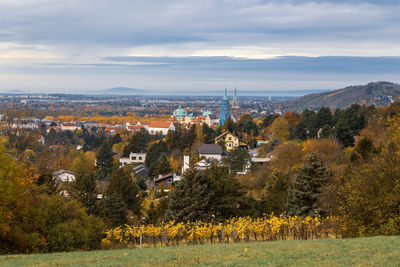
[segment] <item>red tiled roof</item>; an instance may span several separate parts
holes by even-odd
[[[154,128],[169,128],[169,126],[170,126],[172,122],[164,121],[150,121],[149,127]]]

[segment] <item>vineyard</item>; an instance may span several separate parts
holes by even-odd
[[[178,223],[171,221],[158,226],[152,225],[145,225],[135,226],[125,225],[107,231],[102,243],[105,247],[118,245],[122,247],[139,247],[164,246],[186,244],[225,243],[234,242],[264,241],[287,240],[302,240],[313,239],[336,238],[341,235],[336,229],[340,229],[338,220],[332,217],[323,218],[319,216],[314,217],[308,216],[304,217],[292,216],[279,216],[271,215],[255,219],[248,217],[233,218],[222,223],[215,224],[198,221],[194,222]]]

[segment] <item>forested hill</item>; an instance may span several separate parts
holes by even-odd
[[[370,105],[383,106],[389,105],[392,100],[396,100],[399,95],[400,97],[400,85],[388,82],[375,82],[365,85],[351,86],[345,88],[327,92],[311,94],[298,98],[283,105],[283,109],[298,112],[308,109],[316,110],[323,107],[329,107],[333,110],[340,108],[342,109],[347,107],[354,103]]]

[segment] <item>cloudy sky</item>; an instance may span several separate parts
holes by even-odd
[[[218,90],[236,85],[243,90],[284,90],[329,89],[381,80],[400,82],[400,0],[311,1],[305,0],[278,0],[274,1],[254,0],[32,0],[0,0],[0,92],[16,89],[34,92],[71,92],[103,89],[120,86],[149,90],[163,90],[176,92]]]

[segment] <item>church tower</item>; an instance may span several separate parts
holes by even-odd
[[[231,117],[232,119],[235,123],[239,121],[240,117],[239,108],[239,103],[237,97],[237,90],[235,85],[235,90],[233,99],[231,103]]]
[[[221,105],[219,117],[219,126],[223,126],[226,120],[231,116],[230,111],[230,102],[227,95],[227,91],[225,87],[225,92],[222,102],[221,100]]]

